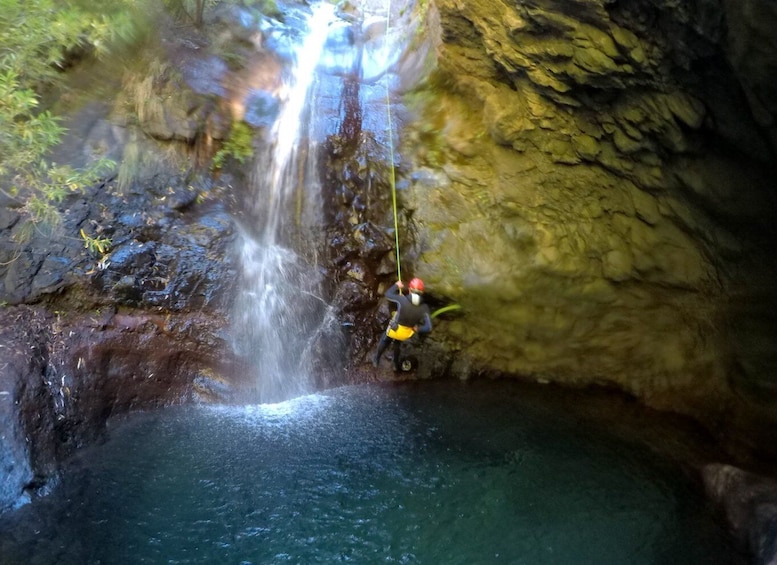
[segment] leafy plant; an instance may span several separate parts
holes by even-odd
[[[234,122],[232,126],[229,137],[221,148],[217,152],[214,157],[211,168],[215,170],[221,168],[224,164],[227,158],[231,157],[242,164],[253,155],[253,133],[250,127],[244,122]]]
[[[73,2],[49,0],[0,0],[0,184],[0,191],[18,200],[26,217],[34,226],[18,232],[23,236],[37,227],[55,227],[60,219],[55,206],[70,192],[82,189],[105,173],[111,164],[104,158],[82,172],[48,162],[46,156],[53,147],[59,143],[65,131],[58,118],[42,107],[40,93],[57,82],[72,53],[85,49],[101,54],[118,37],[131,35],[128,12],[117,12],[110,17],[78,6]],[[132,5],[132,0],[121,0],[124,6]]]
[[[84,247],[93,253],[105,254],[110,248],[112,244],[112,240],[109,238],[99,236],[93,237],[87,234],[82,227],[80,234],[84,242]]]

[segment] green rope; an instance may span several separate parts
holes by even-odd
[[[390,160],[390,182],[392,193],[392,200],[394,223],[397,272],[397,280],[401,280],[400,250],[397,206],[396,183],[394,160],[394,150],[393,131],[388,76],[386,74],[386,102],[389,140]],[[390,25],[391,0],[387,0],[387,7],[386,36],[388,36]]]
[[[434,311],[431,315],[431,318],[434,318],[441,314],[442,314],[446,312],[460,309],[462,307],[458,304],[453,304],[449,305]]]

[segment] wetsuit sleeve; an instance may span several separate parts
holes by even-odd
[[[423,319],[423,323],[418,328],[418,333],[428,333],[432,331],[432,326],[431,317],[429,313],[428,307],[427,306]]]
[[[400,305],[399,297],[402,296],[396,283],[395,283],[385,291],[385,296],[389,301],[393,302],[398,305]]]

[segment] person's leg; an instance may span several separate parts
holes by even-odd
[[[395,372],[401,372],[401,346],[402,342],[398,340],[394,340],[393,347],[393,368]]]
[[[375,354],[372,359],[372,363],[376,368],[378,366],[380,359],[382,355],[385,351],[389,344],[389,342],[394,341],[384,332],[380,340]]]

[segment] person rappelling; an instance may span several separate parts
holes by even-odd
[[[401,344],[417,334],[425,334],[432,331],[432,323],[429,308],[423,301],[424,283],[420,278],[413,278],[408,285],[409,295],[403,294],[404,285],[400,279],[385,291],[385,298],[395,304],[397,308],[379,342],[376,352],[372,358],[373,367],[378,367],[382,355],[391,343],[393,346],[393,367],[395,372],[402,372],[401,358]]]
[[[385,291],[385,297],[397,306],[385,332],[381,336],[375,353],[372,357],[373,367],[378,367],[382,356],[389,344],[393,344],[393,367],[395,372],[409,369],[414,363],[406,359],[407,366],[403,367],[401,352],[402,344],[417,334],[426,334],[432,331],[432,316],[428,306],[423,302],[424,282],[419,278],[413,278],[408,285],[408,295],[403,294],[404,284],[402,283],[400,253],[399,229],[394,148],[394,140],[389,83],[386,80],[386,118],[388,134],[391,197],[393,213],[397,276],[397,281]],[[390,27],[390,16],[391,12],[390,3],[386,19],[386,33]]]

